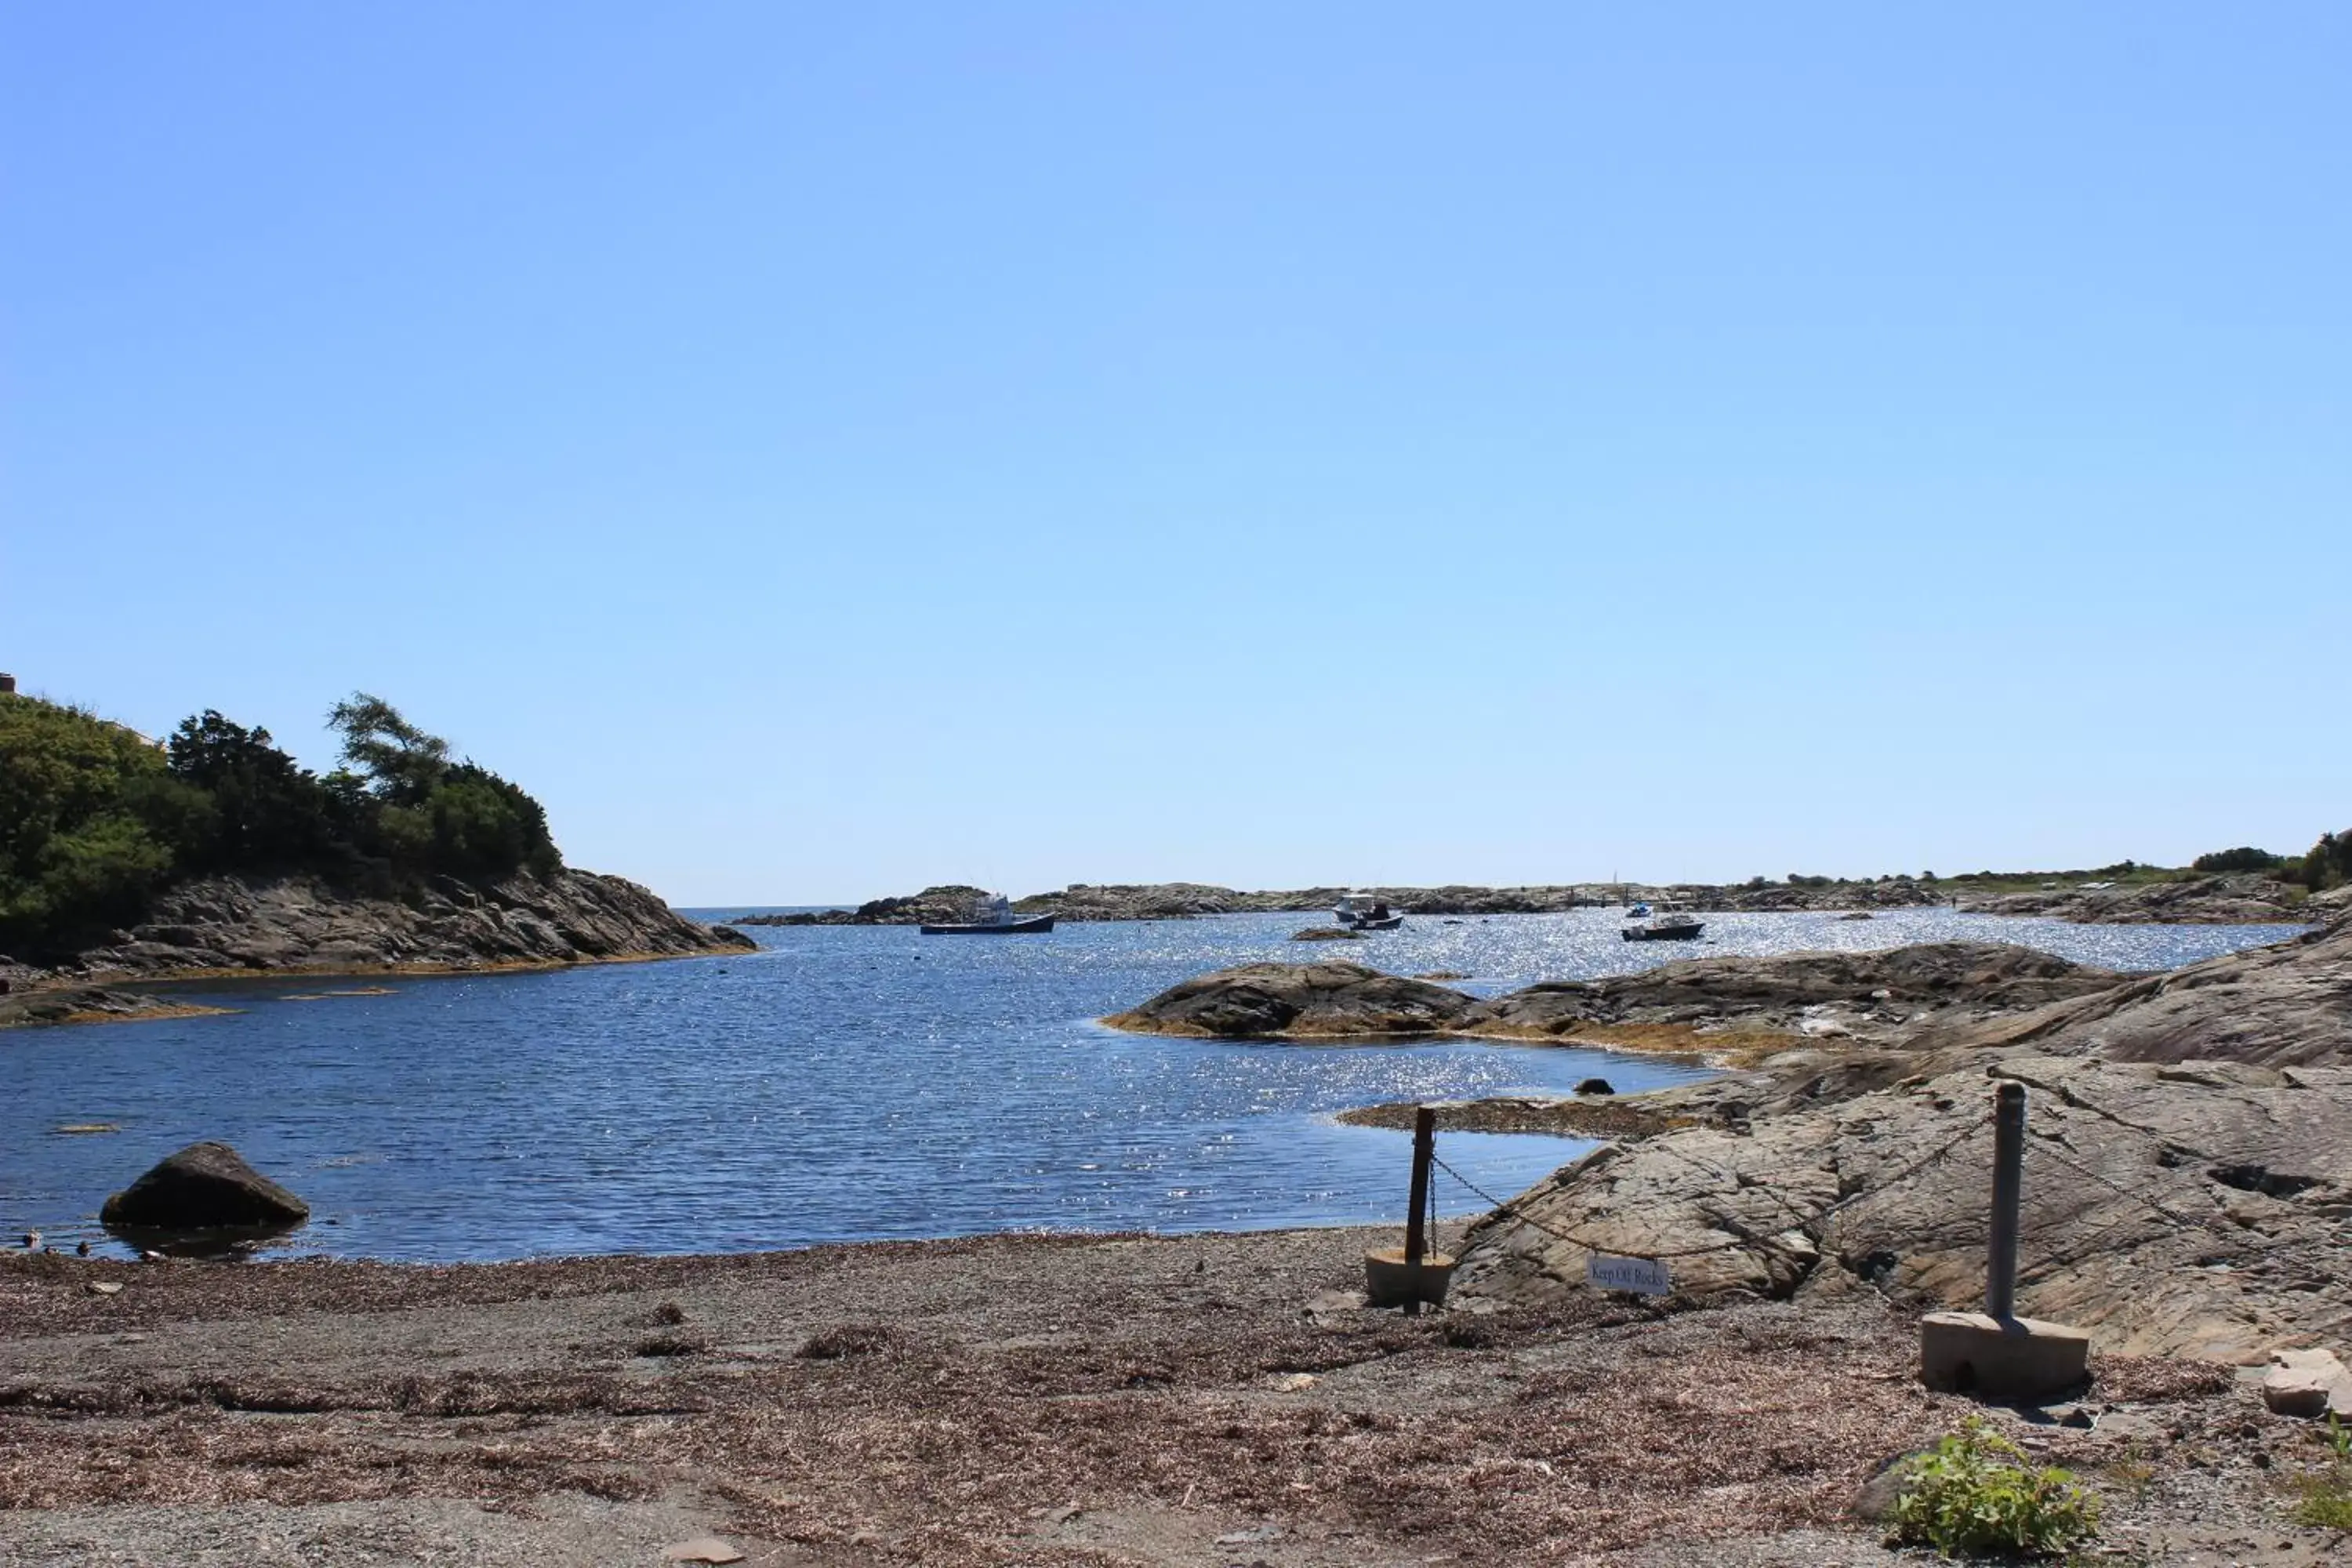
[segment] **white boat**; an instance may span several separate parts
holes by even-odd
[[[1397,929],[1403,919],[1402,912],[1391,911],[1384,900],[1367,892],[1352,891],[1341,896],[1332,911],[1338,923],[1349,929],[1361,931],[1379,931]]]
[[[919,927],[920,934],[1017,934],[1052,931],[1057,916],[1051,912],[1025,917],[1015,916],[1005,895],[992,893],[976,900],[969,921],[924,923]]]
[[[1633,904],[1628,910],[1624,918],[1628,920],[1641,920],[1649,918],[1653,912],[1651,907],[1646,901]]]

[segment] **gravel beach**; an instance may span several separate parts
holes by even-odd
[[[17,1255],[0,1265],[0,1556],[16,1563],[654,1563],[707,1536],[754,1563],[1324,1564],[1434,1563],[1864,1563],[1898,1561],[1852,1503],[1885,1460],[1927,1443],[1977,1406],[1917,1386],[1912,1320],[1870,1298],[1831,1308],[1744,1300],[1697,1310],[1595,1295],[1547,1313],[1370,1312],[1355,1298],[1361,1252],[1391,1233],[1332,1229],[1240,1235],[1011,1237],[722,1257],[582,1258],[488,1265],[118,1263]],[[2080,1467],[2104,1491],[2119,1562],[2318,1563],[2344,1540],[2289,1523],[2284,1479],[2320,1458],[2306,1425],[2272,1416],[2229,1370],[2187,1362],[2106,1360],[2074,1427],[2034,1414],[2000,1415],[2036,1453]]]

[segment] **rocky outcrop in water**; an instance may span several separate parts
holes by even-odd
[[[1995,943],[1946,942],[1873,952],[1709,957],[1672,962],[1633,975],[1539,984],[1488,1000],[1350,964],[1251,963],[1189,980],[1108,1021],[1134,1031],[1256,1037],[1283,1034],[1323,1037],[1402,1033],[1398,1010],[1361,1005],[1362,998],[1390,985],[1413,985],[1422,1030],[1528,1039],[1563,1039],[1600,1026],[1632,1026],[1683,1028],[1694,1049],[1704,1046],[1706,1030],[1779,1031],[1795,1037],[1887,1033],[2035,1006],[2056,999],[2107,991],[2125,977],[2028,948]],[[1287,1010],[1276,1023],[1260,998],[1279,995]],[[1331,977],[1342,971],[1353,978],[1342,985]]]
[[[441,877],[401,898],[358,897],[315,879],[205,879],[168,889],[155,899],[150,919],[79,957],[76,977],[152,976],[194,972],[358,971],[403,968],[456,970],[749,951],[753,945],[738,932],[685,920],[643,887],[618,878],[565,868],[543,879],[524,874],[485,886]]]
[[[1819,886],[1598,885],[1383,887],[1363,889],[1407,914],[1459,917],[1555,913],[1644,900],[1706,910],[1814,910],[1909,907],[1941,903],[1947,896],[1932,885],[1894,878],[1885,881],[1837,882]],[[1074,884],[1061,890],[1031,894],[1013,901],[1017,914],[1055,913],[1065,922],[1176,920],[1230,913],[1300,912],[1328,910],[1349,889],[1338,887],[1246,891],[1215,885],[1178,882],[1160,884]],[[745,915],[735,923],[778,926],[909,924],[962,919],[980,889],[963,885],[938,885],[913,895],[877,899],[852,910]]]
[[[2002,1047],[2026,1046],[2051,1055],[2092,1056],[2114,1061],[2172,1063],[2214,1058],[2273,1068],[2352,1062],[2352,918],[2285,942],[2244,951],[2168,972],[2130,978],[2084,997],[1977,1030],[1961,1037],[1968,1043]]]
[[[146,993],[89,985],[42,984],[37,988],[13,989],[0,995],[0,1029],[26,1026],[107,1022],[217,1015],[236,1011]]]
[[[1617,1140],[1561,1171],[1473,1229],[1451,1298],[1465,1308],[1537,1307],[1582,1290],[1586,1258],[1596,1253],[1665,1259],[1678,1295],[1705,1299],[1742,1293],[1811,1300],[1874,1290],[1924,1308],[1973,1305],[1982,1291],[1993,1084],[2003,1077],[2026,1082],[2032,1098],[2019,1310],[2090,1327],[2105,1351],[2257,1359],[2273,1345],[2352,1335],[2352,917],[2320,932],[2159,974],[2126,977],[2000,944],[1942,943],[1871,953],[1683,960],[1633,976],[1534,986],[1486,1002],[1424,984],[1397,1006],[1399,981],[1354,964],[1255,965],[1201,977],[1108,1021],[1127,1028],[1244,1038],[1429,1032],[1618,1043],[1648,1028],[1688,1044],[1737,1039],[1753,1066],[1701,1084],[1612,1100],[1605,1114],[1568,1101],[1444,1108],[1439,1129],[1549,1130]],[[1400,1123],[1409,1106],[1365,1113],[1376,1124]]]
[[[1596,1025],[1736,1026],[1813,1036],[1884,1034],[1954,1015],[1970,1017],[2015,1010],[2113,987],[2123,976],[2023,946],[1979,942],[1938,942],[1877,952],[1710,957],[1675,961],[1639,973],[1585,981],[1541,983],[1496,998],[1482,1008],[1471,1026],[1478,1033],[1535,1038],[1557,1038]]]
[[[2306,911],[2302,889],[2264,875],[2212,875],[2181,880],[2120,886],[2073,886],[1961,900],[1962,912],[2054,918],[2080,923],[2175,923],[2236,924],[2294,923],[2314,917]]]
[[[918,925],[927,923],[953,923],[970,920],[975,903],[988,896],[983,889],[969,885],[951,884],[931,886],[914,895],[889,897],[870,900],[854,910],[830,910],[777,914],[752,914],[738,918],[733,924],[777,927],[871,925]]]
[[[1307,963],[1256,963],[1228,969],[1173,986],[1134,1009],[1103,1020],[1113,1026],[1141,1033],[1223,1038],[1383,1037],[1444,1032],[1458,1028],[1478,1006],[1473,998],[1443,986],[1387,974],[1358,963],[1327,962]]]
[[[1702,1298],[1739,1291],[1806,1300],[1871,1289],[1923,1306],[1970,1305],[1982,1289],[1992,1083],[2004,1077],[2026,1082],[2031,1099],[2019,1310],[2090,1327],[2106,1350],[2257,1358],[2269,1345],[2352,1332],[2352,925],[1988,1020],[1940,1015],[1892,1050],[1807,1046],[1715,1082],[1635,1098],[1658,1130],[1575,1163],[1475,1228],[1454,1282],[1459,1300],[1526,1306],[1578,1289],[1591,1252],[1668,1258],[1678,1294]]]

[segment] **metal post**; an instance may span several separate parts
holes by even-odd
[[[2021,1167],[2026,1121],[2026,1088],[2021,1082],[2004,1081],[1997,1088],[1996,1100],[1992,1204],[1990,1226],[1985,1312],[1997,1320],[2013,1316],[2017,1250],[2021,1194]]]
[[[1405,1255],[1411,1297],[1404,1310],[1410,1315],[1418,1315],[1422,1302],[1422,1267],[1427,1245],[1425,1224],[1430,1188],[1435,1113],[1432,1107],[1423,1106],[1416,1109]]]

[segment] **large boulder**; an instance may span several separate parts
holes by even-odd
[[[109,1196],[101,1211],[101,1221],[110,1228],[187,1233],[218,1229],[291,1226],[308,1219],[310,1207],[292,1193],[253,1170],[229,1144],[205,1141],[184,1148],[157,1163],[124,1190]]]
[[[1227,1038],[1374,1037],[1438,1033],[1457,1029],[1478,1006],[1474,998],[1442,986],[1388,974],[1360,964],[1328,962],[1307,963],[1261,963],[1225,969],[1178,984],[1134,1008],[1104,1020],[1113,1026],[1142,1033]]]

